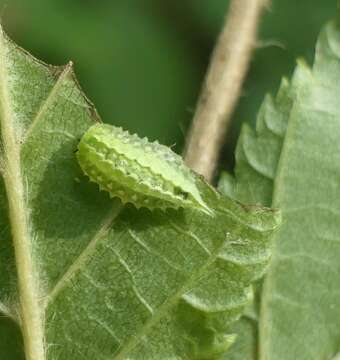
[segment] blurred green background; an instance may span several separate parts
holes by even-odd
[[[84,91],[95,104],[104,121],[115,124],[168,145],[176,144],[175,149],[180,152],[184,142],[185,133],[189,125],[214,43],[223,22],[225,12],[229,4],[229,0],[0,0],[2,21],[7,31],[15,41],[41,59],[51,64],[64,64],[70,60],[74,61],[77,74]],[[223,167],[232,166],[233,150],[240,123],[244,121],[253,122],[265,92],[275,92],[282,76],[291,74],[297,56],[302,56],[311,61],[316,38],[322,24],[333,16],[336,8],[336,0],[273,0],[261,24],[259,46],[255,53],[240,103],[233,119],[233,126],[223,158]]]
[[[64,64],[70,60],[74,61],[78,77],[85,92],[95,104],[104,121],[125,127],[131,131],[169,145],[177,144],[175,149],[180,152],[184,143],[185,133],[189,125],[214,43],[222,24],[229,0],[0,0],[0,14],[6,30],[16,42],[42,60],[54,64]],[[241,99],[233,118],[233,124],[221,162],[222,168],[231,168],[233,164],[233,150],[240,125],[244,120],[254,124],[255,116],[265,92],[275,92],[283,75],[290,76],[298,56],[304,56],[311,64],[316,39],[322,25],[335,14],[336,0],[272,0],[272,5],[261,22],[259,46],[254,55]],[[17,360],[22,359],[21,349],[12,345],[18,342],[18,332],[7,320],[0,321],[0,345],[18,350],[6,359]]]

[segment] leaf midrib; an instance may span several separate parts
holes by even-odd
[[[28,220],[28,213],[25,207],[25,195],[22,175],[20,163],[20,148],[16,142],[13,114],[10,103],[10,97],[6,84],[8,84],[8,75],[6,69],[6,43],[6,39],[2,29],[0,28],[0,102],[1,126],[1,132],[3,144],[4,164],[3,176],[9,205],[9,217],[15,254],[21,312],[21,322],[26,358],[28,360],[45,360],[45,355],[42,316],[39,304],[38,279],[35,270],[34,263],[32,257],[31,238],[29,233]]]

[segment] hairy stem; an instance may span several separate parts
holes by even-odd
[[[256,39],[257,27],[261,13],[267,3],[267,0],[231,0],[226,22],[216,46],[202,92],[188,137],[185,153],[185,160],[188,166],[204,176],[208,181],[212,180],[216,167],[220,150],[224,140],[230,123],[230,119],[240,94],[242,84],[248,69],[251,55]]]

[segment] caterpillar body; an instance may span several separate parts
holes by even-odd
[[[197,187],[195,176],[190,169],[186,167],[181,157],[167,147],[156,142],[151,143],[145,138],[141,139],[136,134],[132,135],[120,128],[105,124],[95,124],[83,136],[78,145],[77,157],[81,168],[85,174],[103,190],[107,191],[111,197],[118,197],[124,203],[132,203],[136,208],[145,207],[151,210],[158,208],[162,209],[171,208],[195,208],[211,215],[212,211],[204,202]]]

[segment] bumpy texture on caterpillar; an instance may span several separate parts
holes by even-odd
[[[201,197],[195,181],[195,176],[190,169],[185,166],[181,157],[174,153],[167,147],[156,142],[150,143],[146,138],[142,139],[136,135],[132,135],[120,128],[105,124],[96,124],[85,133],[78,146],[77,158],[81,168],[91,181],[96,182],[101,190],[105,190],[113,197],[119,197],[123,203],[133,203],[137,208],[144,207],[151,209],[160,208],[160,209],[185,207],[198,209],[211,215],[212,213]]]

